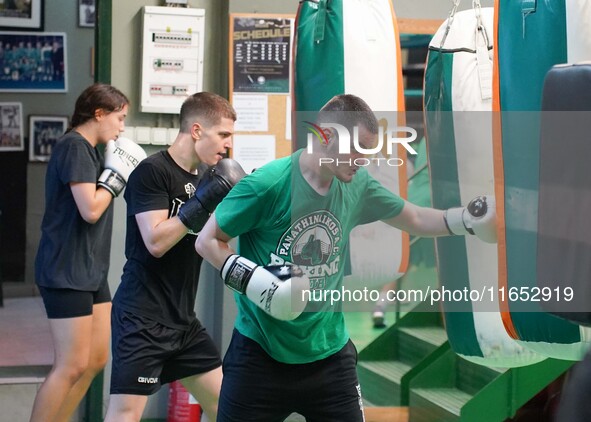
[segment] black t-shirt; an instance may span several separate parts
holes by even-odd
[[[113,301],[114,305],[157,321],[164,325],[182,329],[195,319],[194,306],[202,258],[195,251],[196,234],[189,233],[160,258],[156,258],[150,254],[143,241],[135,216],[142,212],[167,209],[169,218],[177,215],[179,209],[194,193],[201,177],[185,171],[177,165],[167,151],[163,151],[149,157],[140,163],[130,176],[124,195],[127,202],[127,230],[125,250],[127,261],[124,267],[121,283]]]
[[[77,132],[72,131],[65,134],[55,145],[48,164],[45,183],[45,211],[41,227],[42,233],[35,263],[36,283],[41,286],[55,288],[68,288],[86,291],[98,290],[99,286],[107,280],[109,266],[113,213],[112,202],[95,225],[87,223],[80,214],[74,199],[70,185],[71,182],[96,183],[102,169],[102,161],[98,150]]]

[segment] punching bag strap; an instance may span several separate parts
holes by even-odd
[[[492,98],[492,87],[493,71],[492,60],[489,55],[490,39],[482,20],[481,7],[480,0],[473,0],[472,4],[477,22],[475,34],[475,41],[477,65],[482,100],[488,100]]]
[[[318,0],[318,10],[315,21],[314,36],[314,42],[319,43],[324,40],[325,28],[326,24],[327,4],[327,0]]]
[[[537,4],[537,0],[521,0],[522,23],[522,36],[525,40],[526,30],[526,18],[531,14],[536,12]]]
[[[447,21],[445,32],[441,40],[440,47],[440,49],[443,49],[444,44],[447,37],[451,28],[456,12],[461,0],[452,0],[453,4],[453,6],[451,10],[450,11]]]

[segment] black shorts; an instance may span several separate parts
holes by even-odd
[[[217,418],[217,422],[273,422],[282,421],[293,412],[301,414],[309,422],[362,422],[364,417],[360,388],[356,371],[357,353],[354,345],[350,340],[340,351],[322,360],[306,364],[285,364],[271,358],[258,343],[234,330],[231,342],[224,358],[223,369],[224,374]]]
[[[93,305],[109,302],[111,301],[111,295],[108,283],[106,280],[96,291],[84,291],[66,288],[53,288],[38,286],[41,295],[43,300],[48,318],[53,319],[71,318],[92,315],[93,311]]]
[[[196,319],[186,331],[169,327],[150,319],[118,308],[114,305],[111,316],[112,338],[112,368],[110,394],[150,395],[158,391],[163,384],[210,371],[221,366],[220,353],[203,326]]]
[[[587,422],[591,420],[591,408],[588,403],[591,397],[591,351],[588,351],[582,361],[578,362],[569,372],[567,376],[566,381],[562,388],[559,407],[554,420],[557,422]]]

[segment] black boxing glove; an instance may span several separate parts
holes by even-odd
[[[200,181],[194,194],[189,200],[182,205],[178,213],[178,217],[185,226],[195,233],[200,232],[211,214],[217,206],[230,191],[234,185],[240,181],[246,174],[238,162],[229,158],[224,158],[218,162],[215,166],[209,168]]]

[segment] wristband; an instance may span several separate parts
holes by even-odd
[[[241,294],[245,294],[246,288],[257,265],[245,258],[237,255],[231,255],[226,260],[223,266],[220,274],[224,280],[224,283],[231,289]]]
[[[119,195],[126,186],[126,182],[121,175],[110,169],[105,169],[100,176],[97,184],[102,187],[106,189],[115,197]]]

